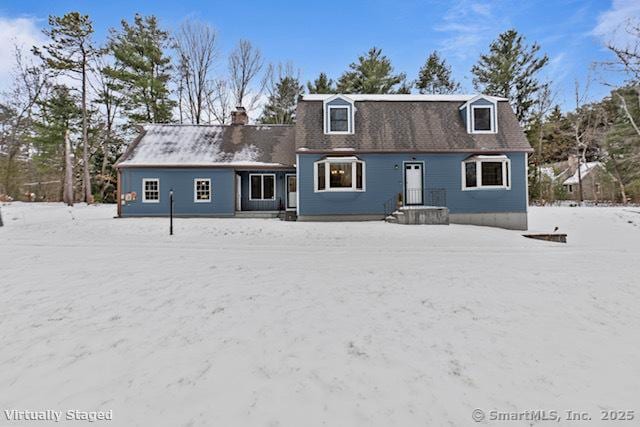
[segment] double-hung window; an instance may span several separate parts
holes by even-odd
[[[276,191],[275,186],[275,174],[249,174],[249,185],[250,189],[249,200],[275,200],[275,195]]]
[[[207,178],[195,178],[194,181],[194,203],[204,203],[211,202],[211,180]]]
[[[350,131],[349,120],[349,111],[351,109],[347,106],[329,106],[329,133],[347,133]]]
[[[506,156],[502,155],[491,156],[489,155],[480,155],[466,159],[462,164],[462,190],[493,189],[510,189],[510,161]]]
[[[495,133],[494,112],[494,106],[477,106],[473,105],[471,110],[472,114],[471,116],[472,120],[472,133]]]
[[[337,192],[344,191],[365,191],[365,163],[355,157],[336,157],[334,158],[327,158],[319,161],[314,164],[314,183],[316,192],[333,191]]]
[[[143,179],[143,200],[142,198],[143,203],[159,203],[160,195],[159,179]]]

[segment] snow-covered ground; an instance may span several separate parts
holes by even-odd
[[[531,230],[551,232],[556,225],[569,236],[567,245],[524,239],[519,232],[471,226],[405,226],[382,223],[297,223],[255,219],[178,219],[170,238],[167,219],[113,219],[116,207],[13,203],[0,206],[5,225],[0,230],[0,405],[0,425],[14,425],[6,420],[4,410],[113,410],[112,425],[177,426],[183,425],[256,426],[420,426],[472,425],[472,409],[488,411],[564,410],[589,411],[595,425],[602,425],[599,410],[636,410],[635,421],[615,425],[637,425],[640,409],[640,208],[531,208]],[[487,423],[491,425],[531,425],[522,421]]]

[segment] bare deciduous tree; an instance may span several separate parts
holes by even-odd
[[[17,190],[16,181],[17,169],[16,162],[25,148],[32,114],[34,107],[41,96],[52,76],[43,66],[25,62],[20,47],[14,47],[15,64],[12,87],[3,95],[4,100],[0,104],[0,152],[4,158],[4,175],[1,180],[6,194],[15,196]]]
[[[217,43],[217,31],[211,26],[203,22],[191,20],[183,21],[183,23],[175,36],[177,50],[180,62],[179,72],[180,85],[180,105],[186,104],[185,111],[189,120],[193,123],[200,124],[204,118],[208,95],[212,90],[212,77],[214,64],[218,56]]]
[[[214,83],[212,89],[208,94],[207,99],[209,118],[209,122],[215,122],[223,125],[228,123],[230,119],[233,106],[231,100],[231,95],[228,84],[225,80],[219,80]]]
[[[264,67],[264,61],[260,50],[252,45],[250,41],[241,39],[237,46],[231,53],[229,57],[229,71],[231,88],[236,106],[244,106],[247,110],[251,110],[255,105],[262,93],[266,84],[267,80],[263,78],[258,89],[253,89],[251,85]]]

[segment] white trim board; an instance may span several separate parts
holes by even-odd
[[[324,101],[328,102],[339,97],[358,102],[359,101],[428,101],[441,102],[445,101],[456,102],[466,102],[480,97],[492,101],[507,101],[507,99],[493,96],[478,94],[444,95],[430,94],[350,94],[346,95],[340,94],[305,94],[301,96],[303,101]]]

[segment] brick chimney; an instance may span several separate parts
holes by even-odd
[[[232,125],[246,125],[248,122],[248,116],[244,107],[242,106],[237,106],[235,111],[231,111]]]

